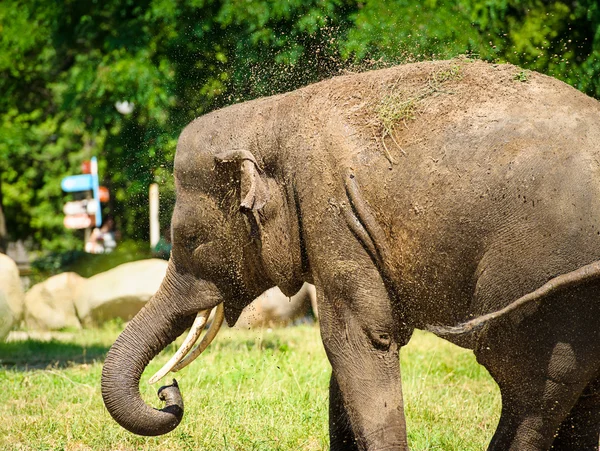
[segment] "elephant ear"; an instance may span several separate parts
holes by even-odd
[[[263,172],[252,153],[245,150],[230,150],[215,155],[215,159],[220,162],[235,162],[240,163],[240,186],[241,190],[240,199],[240,209],[244,212],[257,211],[263,208],[269,200],[270,196],[268,183],[262,174]]]
[[[240,209],[246,218],[249,229],[250,237],[258,242],[264,268],[271,281],[290,297],[302,287],[302,261],[298,220],[297,216],[291,217],[289,212],[296,212],[295,204],[291,206],[287,198],[292,196],[286,196],[286,189],[278,184],[275,179],[267,176],[262,169],[251,152],[244,150],[233,150],[221,153],[215,156],[217,162],[234,162],[238,164],[240,169],[240,185],[241,189]]]

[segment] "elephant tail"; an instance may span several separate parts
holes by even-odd
[[[441,336],[467,334],[479,329],[489,322],[499,318],[530,303],[534,302],[541,301],[548,296],[558,291],[572,287],[578,286],[586,282],[593,280],[600,279],[600,261],[596,261],[568,273],[562,274],[551,279],[539,288],[519,298],[500,310],[483,315],[460,324],[456,326],[450,326],[428,325],[426,329],[435,334]]]

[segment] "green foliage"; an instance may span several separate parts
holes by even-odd
[[[484,45],[485,38],[471,21],[469,12],[472,2],[462,1],[441,1],[431,0],[419,2],[408,0],[366,0],[363,5],[353,16],[354,27],[350,31],[347,39],[342,45],[342,55],[361,61],[366,59],[397,63],[428,59],[446,59],[465,53],[477,53],[486,52],[483,56],[490,56]]]
[[[589,94],[600,98],[600,7],[595,0],[583,0],[575,2],[533,0],[431,0],[420,2],[408,0],[366,0],[363,7],[353,16],[354,25],[348,34],[348,38],[342,45],[342,55],[360,61],[368,59],[395,63],[434,58],[439,59],[465,54],[491,61],[507,62],[554,76],[567,82]]]
[[[600,8],[595,0],[582,0],[575,2],[532,0],[514,0],[488,1],[472,9],[471,18],[490,38],[490,44],[497,52],[499,59],[557,77],[593,96],[600,97]]]
[[[82,248],[82,233],[63,229],[61,207],[70,198],[60,191],[60,179],[80,172],[81,162],[95,155],[99,158],[102,183],[110,188],[112,197],[104,213],[112,213],[124,237],[135,240],[148,240],[148,185],[154,181],[161,185],[161,225],[166,229],[174,201],[172,169],[176,140],[182,128],[193,118],[229,104],[293,89],[338,73],[343,69],[363,69],[410,61],[447,58],[465,54],[493,61],[506,61],[558,77],[589,94],[600,97],[600,8],[596,0],[560,1],[528,0],[292,0],[287,2],[220,0],[109,0],[98,2],[35,0],[11,0],[0,2],[0,127],[0,209],[4,210],[10,239],[28,239],[44,252]],[[124,116],[115,109],[115,102],[126,100],[136,104],[133,113]]]

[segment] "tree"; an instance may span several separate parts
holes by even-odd
[[[177,135],[192,118],[232,103],[286,91],[338,74],[343,69],[358,70],[424,59],[453,57],[464,53],[491,61],[506,61],[561,78],[587,93],[600,98],[600,9],[595,0],[559,1],[535,0],[292,0],[284,2],[261,0],[107,0],[100,2],[37,0],[11,0],[0,3],[0,91],[6,94],[0,97],[0,181],[9,239],[31,238],[44,251],[81,247],[81,236],[63,228],[61,210],[66,197],[59,188],[62,177],[80,172],[81,161],[98,156],[102,182],[111,189],[112,200],[108,207],[124,237],[143,240],[148,238],[148,184],[159,182],[163,207],[174,204],[172,167]],[[136,105],[132,114],[124,115],[115,110],[115,102],[128,100]],[[170,210],[166,208],[160,217],[166,227]]]
[[[3,204],[2,199],[2,191],[1,176],[0,178],[0,253],[6,253],[7,248],[6,247],[6,239],[7,234],[6,223],[3,211],[2,204]]]
[[[342,55],[362,62],[367,58],[397,62],[435,58],[448,58],[464,53],[490,61],[511,63],[556,77],[591,95],[600,98],[600,5],[594,0],[580,0],[572,2],[537,0],[428,0],[421,2],[406,0],[367,0],[352,18],[354,24],[342,46]]]
[[[343,2],[298,1],[271,5],[258,1],[241,4],[236,2],[109,1],[94,3],[22,0],[17,7],[9,1],[0,5],[3,32],[0,53],[6,56],[0,61],[1,87],[10,94],[3,102],[0,117],[0,163],[8,168],[1,176],[6,190],[5,203],[11,239],[31,237],[45,249],[70,248],[78,241],[62,228],[60,211],[65,198],[60,189],[60,178],[78,172],[81,162],[95,154],[99,157],[101,175],[113,194],[112,211],[124,235],[138,239],[147,239],[147,206],[147,188],[152,181],[159,181],[162,186],[162,198],[172,199],[172,164],[177,134],[194,117],[226,104],[295,87],[322,77],[331,58],[325,54],[316,61],[307,50],[321,45],[324,25],[336,25],[337,11],[346,7]],[[125,117],[115,110],[115,101],[133,101],[136,109]],[[31,35],[22,34],[22,29],[32,29]]]

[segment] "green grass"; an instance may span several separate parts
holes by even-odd
[[[0,450],[243,450],[328,450],[327,391],[330,369],[321,344],[317,326],[304,326],[284,329],[247,331],[224,329],[211,346],[195,363],[177,375],[185,400],[186,413],[181,425],[173,432],[163,437],[148,438],[138,437],[126,432],[113,421],[103,407],[99,384],[103,357],[120,330],[119,326],[112,325],[99,330],[86,330],[65,341],[42,342],[33,340],[0,344],[0,382],[3,388],[0,394]],[[497,388],[485,370],[476,364],[472,354],[427,334],[418,332],[402,353],[403,381],[410,446],[412,450],[482,450],[489,441],[498,418],[500,401]],[[172,345],[152,363],[143,376],[141,386],[145,400],[158,408],[156,388],[145,383],[150,375],[160,367],[175,350]]]

